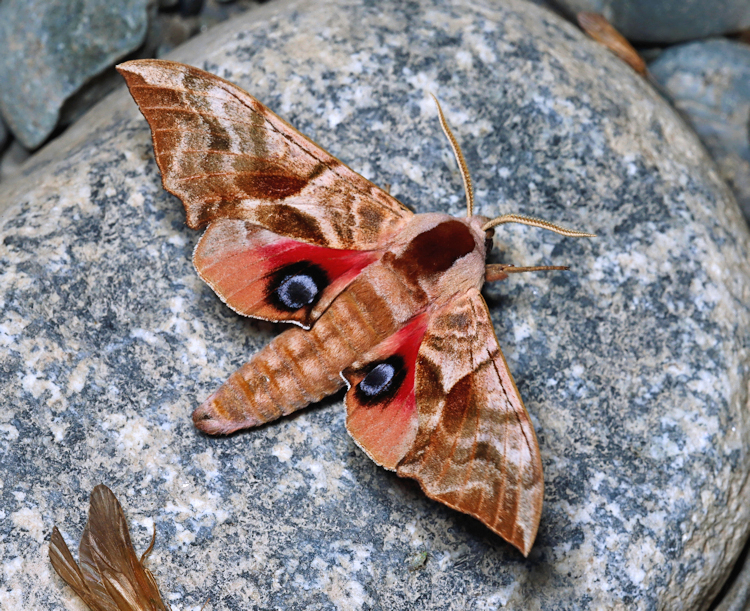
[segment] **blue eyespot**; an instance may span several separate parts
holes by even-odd
[[[374,397],[386,392],[389,388],[394,378],[396,371],[395,367],[386,361],[375,366],[362,380],[359,384],[359,389],[366,397]]]
[[[269,277],[267,288],[267,300],[270,305],[282,311],[293,312],[312,306],[319,300],[325,289],[329,284],[328,276],[322,267],[312,262],[303,260],[288,264],[275,270]]]
[[[310,304],[314,301],[319,292],[319,288],[314,280],[310,275],[304,274],[290,275],[283,279],[276,290],[279,301],[287,308],[294,310],[301,308]]]

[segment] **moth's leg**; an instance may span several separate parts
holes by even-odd
[[[156,533],[156,528],[154,523],[153,528],[152,539],[146,551],[141,555],[140,561],[141,565],[154,548]]]
[[[485,269],[485,282],[488,283],[506,279],[510,273],[517,273],[539,271],[562,270],[568,270],[569,266],[543,266],[521,267],[517,267],[513,265],[505,264],[488,264]]]

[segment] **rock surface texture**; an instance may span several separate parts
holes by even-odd
[[[750,45],[723,39],[719,39],[674,46],[665,51],[648,67],[653,75],[672,97],[676,106],[682,111],[716,160],[722,175],[734,192],[746,218],[750,222]]]
[[[125,0],[113,3],[107,0],[80,0],[76,2],[50,2],[46,0],[4,0],[0,5],[0,99],[0,109],[14,135],[29,149],[35,148],[45,141],[55,128],[66,100],[117,60],[139,47],[145,39],[148,24],[147,15],[148,0]]]
[[[750,26],[750,4],[745,0],[713,0],[709,2],[702,0],[553,0],[571,15],[583,10],[602,14],[627,38],[632,41],[656,43],[672,43],[737,32]]]
[[[55,523],[75,548],[93,486],[105,482],[127,511],[137,549],[146,548],[154,521],[159,536],[149,564],[174,610],[198,609],[208,595],[218,609],[705,609],[723,584],[749,532],[750,238],[741,213],[695,135],[642,79],[571,25],[534,5],[515,1],[272,2],[191,42],[172,57],[218,73],[246,89],[319,144],[417,210],[465,214],[461,181],[428,92],[437,93],[472,168],[480,214],[519,212],[599,234],[596,240],[572,240],[523,226],[498,230],[494,260],[522,265],[571,264],[572,272],[516,276],[485,290],[498,337],[537,431],[545,472],[546,495],[539,534],[528,560],[474,520],[425,498],[417,486],[375,466],[346,434],[340,397],[258,430],[218,439],[196,434],[189,416],[193,408],[279,330],[275,326],[235,316],[195,275],[189,258],[199,235],[185,228],[182,204],[162,190],[146,123],[123,88],[26,164],[24,174],[0,192],[0,452],[0,607],[22,609],[80,608],[47,562],[48,535]]]

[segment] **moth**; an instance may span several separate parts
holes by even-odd
[[[346,385],[347,430],[360,448],[379,465],[416,480],[429,497],[477,518],[527,556],[538,529],[543,497],[542,465],[535,433],[497,341],[480,287],[515,272],[568,268],[484,265],[495,225],[520,222],[575,237],[591,236],[513,213],[491,219],[473,214],[473,191],[465,160],[438,104],[438,115],[459,163],[466,188],[468,215],[465,219],[439,213],[417,214],[306,138],[247,93],[224,79],[192,67],[162,60],[136,60],[117,66],[151,129],[154,151],[165,189],[183,200],[190,228],[208,227],[195,248],[193,260],[198,273],[227,305],[242,315],[297,325],[279,335],[236,372],[192,414],[195,425],[208,434],[224,434],[269,422],[322,399]]]
[[[152,551],[155,541],[155,531],[148,548],[139,559],[133,547],[124,513],[115,496],[109,488],[100,484],[95,487],[91,494],[88,520],[83,532],[79,547],[79,557],[80,565],[76,563],[59,530],[54,526],[50,540],[49,557],[55,571],[78,595],[92,611],[167,611],[152,573],[144,565],[145,558]]]

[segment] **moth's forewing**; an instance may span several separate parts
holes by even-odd
[[[540,518],[543,498],[543,476],[540,453],[533,427],[499,347],[485,302],[478,290],[472,290],[455,298],[436,311],[431,319],[417,358],[416,397],[419,408],[419,425],[414,445],[397,467],[398,475],[417,479],[428,496],[475,517],[527,555],[535,538]]]
[[[379,248],[401,229],[413,214],[402,204],[302,135],[249,94],[224,79],[190,66],[162,60],[137,60],[120,64],[117,68],[125,79],[132,95],[151,128],[156,159],[162,174],[164,187],[184,202],[189,227],[197,228],[220,217],[243,219],[274,233],[303,242],[343,249],[370,250]]]

